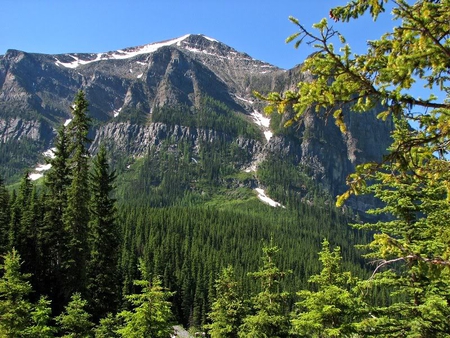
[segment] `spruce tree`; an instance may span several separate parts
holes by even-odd
[[[52,305],[56,313],[62,312],[64,304],[62,287],[63,283],[62,264],[64,253],[67,248],[67,235],[64,230],[63,216],[67,206],[67,191],[70,184],[69,154],[69,142],[66,128],[63,126],[59,129],[55,142],[55,146],[53,150],[54,156],[46,160],[52,166],[45,176],[45,206],[44,219],[43,224],[39,232],[38,237],[42,267],[40,274],[40,279],[46,287],[45,292],[49,296],[52,301]]]
[[[95,327],[94,331],[95,335],[95,338],[120,338],[120,336],[117,332],[119,326],[118,319],[111,313],[108,314],[108,315],[100,319],[99,324]]]
[[[90,123],[90,119],[87,115],[88,103],[83,92],[79,91],[76,96],[72,108],[73,119],[68,126],[68,136],[70,155],[69,163],[71,183],[67,191],[67,206],[63,213],[64,230],[67,237],[65,257],[63,258],[64,282],[64,290],[66,299],[74,292],[85,292],[87,283],[86,276],[86,267],[89,254],[88,241],[89,205],[90,196],[89,191],[88,173],[89,169],[89,153],[87,147],[89,143],[88,134]]]
[[[25,331],[30,324],[30,312],[33,305],[29,302],[28,298],[32,290],[31,284],[28,280],[31,275],[21,273],[20,269],[21,265],[21,261],[19,253],[14,248],[3,257],[4,261],[1,267],[3,273],[0,279],[0,336],[13,338],[20,337]]]
[[[56,332],[56,328],[51,325],[51,310],[50,301],[44,297],[41,297],[30,313],[31,321],[29,327],[25,330],[24,337],[37,338],[51,338],[55,336]]]
[[[56,317],[56,321],[59,326],[60,330],[62,334],[61,337],[68,338],[82,338],[93,337],[93,333],[92,330],[93,324],[90,319],[90,314],[86,310],[87,305],[87,301],[83,299],[79,293],[75,293],[71,298],[63,313]]]
[[[208,316],[211,320],[211,324],[207,325],[209,335],[213,338],[237,338],[238,336],[239,328],[246,313],[246,305],[240,292],[239,287],[234,274],[234,269],[230,266],[223,269],[219,277],[215,282],[216,296],[212,303],[211,310]]]
[[[90,305],[93,311],[94,320],[97,320],[108,313],[116,310],[118,304],[120,291],[120,286],[118,266],[120,238],[120,234],[116,219],[116,210],[114,204],[115,200],[111,197],[114,187],[115,173],[110,171],[105,148],[101,147],[96,157],[93,162],[93,167],[90,176],[91,197],[90,210],[91,219],[89,225],[89,243],[90,255],[88,263],[88,283],[87,287],[89,292]]]
[[[165,290],[161,285],[161,280],[157,277],[150,279],[144,264],[141,260],[140,263],[141,280],[134,281],[134,284],[142,289],[141,293],[129,295],[126,298],[131,304],[133,308],[131,311],[125,310],[119,313],[118,317],[124,321],[124,325],[117,331],[121,337],[128,338],[142,338],[146,337],[161,338],[168,337],[173,330],[171,326],[173,315],[171,309],[171,304],[168,300],[174,293]]]
[[[445,337],[450,331],[450,308],[450,292],[449,249],[450,227],[447,222],[450,218],[450,207],[448,199],[447,183],[450,179],[450,173],[446,172],[431,179],[412,174],[410,170],[413,161],[418,170],[426,171],[434,160],[425,152],[418,152],[404,157],[405,165],[392,168],[391,164],[382,165],[384,170],[373,175],[374,183],[364,191],[374,193],[385,205],[370,213],[390,215],[390,219],[372,224],[367,222],[358,227],[375,232],[372,242],[365,246],[368,251],[366,257],[375,263],[372,278],[365,283],[365,287],[371,291],[381,288],[388,290],[390,297],[390,304],[373,305],[371,309],[372,315],[365,325],[365,335],[375,332],[379,335],[398,337],[402,336]],[[404,142],[409,132],[410,126],[402,119],[396,121],[396,129],[393,135],[394,141],[393,148]]]
[[[32,185],[32,190],[24,208],[23,207],[22,216],[20,222],[19,233],[19,237],[17,241],[16,248],[21,255],[23,263],[22,265],[23,271],[31,274],[31,280],[34,290],[39,293],[43,290],[44,286],[38,282],[38,275],[41,269],[41,260],[39,256],[38,233],[42,225],[42,210],[41,201],[38,195],[36,187]]]
[[[357,324],[364,316],[369,317],[368,313],[364,313],[365,306],[360,294],[356,290],[357,279],[352,277],[351,273],[342,271],[341,262],[340,248],[336,247],[333,251],[330,250],[328,241],[324,240],[322,244],[322,250],[319,254],[319,259],[322,264],[322,269],[321,273],[310,277],[309,282],[316,285],[315,291],[303,290],[297,293],[301,300],[296,303],[296,309],[292,316],[292,333],[302,336],[315,337],[333,337],[350,336],[357,332]]]
[[[261,291],[252,298],[254,313],[245,317],[239,333],[239,337],[252,338],[267,338],[288,337],[289,327],[289,322],[287,314],[287,306],[286,301],[288,296],[287,292],[282,291],[282,287],[281,282],[289,272],[280,271],[275,262],[275,258],[280,249],[276,246],[272,245],[272,240],[270,245],[263,247],[263,255],[262,259],[263,263],[259,271],[255,272],[249,273],[250,276],[260,281]]]

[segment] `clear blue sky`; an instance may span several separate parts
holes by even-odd
[[[290,68],[303,61],[313,50],[305,45],[298,50],[293,49],[293,44],[286,44],[285,39],[296,31],[296,27],[287,19],[291,15],[296,17],[307,27],[327,16],[332,5],[344,5],[348,0],[287,0],[283,1],[255,0],[72,0],[1,0],[0,37],[0,55],[5,54],[7,49],[17,49],[22,51],[54,54],[70,52],[103,52],[175,38],[189,33],[203,34],[221,41],[240,51],[245,52],[253,57],[286,69]],[[339,24],[336,28],[343,32],[354,49],[363,52],[367,39],[376,39],[391,26],[390,15],[386,15],[375,23],[369,17],[346,24]]]

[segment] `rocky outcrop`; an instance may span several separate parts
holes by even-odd
[[[53,135],[49,134],[51,131],[47,125],[42,123],[35,120],[28,121],[20,118],[13,118],[9,119],[0,119],[0,144],[12,141],[19,141],[25,139],[33,140],[34,141],[38,141],[46,138],[47,139],[51,138]]]
[[[198,149],[200,143],[210,143],[216,139],[219,138],[228,142],[234,142],[240,147],[245,150],[250,154],[260,154],[264,146],[258,141],[241,137],[235,138],[229,135],[210,129],[202,129],[176,125],[172,127],[162,123],[154,123],[147,125],[132,124],[128,122],[122,123],[109,123],[99,128],[96,133],[90,149],[93,153],[97,151],[99,145],[103,142],[107,144],[117,152],[129,154],[138,157],[148,153],[150,148],[158,148],[165,140],[169,140],[174,144],[185,142],[192,145],[193,149]]]

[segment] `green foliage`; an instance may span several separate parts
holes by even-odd
[[[255,279],[260,281],[260,292],[252,298],[252,303],[254,314],[247,315],[243,320],[243,323],[239,332],[239,337],[270,337],[274,338],[279,337],[287,337],[289,328],[288,319],[286,315],[286,301],[288,296],[287,292],[282,291],[282,287],[281,282],[290,271],[284,272],[280,270],[274,260],[279,250],[279,248],[271,244],[263,247],[263,255],[262,259],[263,263],[259,271],[248,274]]]
[[[17,196],[12,205],[11,212],[9,229],[8,236],[9,244],[8,248],[11,249],[15,247],[20,248],[17,250],[23,250],[26,246],[23,236],[25,236],[27,232],[26,231],[27,224],[25,223],[30,223],[29,214],[25,215],[25,210],[28,209],[30,203],[33,186],[28,176],[28,171],[23,176],[21,180],[19,190]]]
[[[288,157],[282,157],[276,154],[272,154],[259,164],[258,169],[258,178],[263,185],[268,187],[268,194],[284,205],[294,208],[303,201],[308,200],[318,205],[321,205],[332,202],[332,198],[326,189],[323,184],[319,183],[311,178],[311,170],[299,164],[295,165],[293,160]]]
[[[233,267],[229,266],[224,268],[215,283],[215,289],[216,295],[211,306],[211,310],[208,315],[211,321],[211,324],[207,325],[209,335],[213,338],[218,338],[225,337],[234,338],[238,337],[239,328],[245,315],[247,310],[246,305],[243,299],[242,292],[235,278]]]
[[[90,315],[86,311],[87,301],[83,299],[79,293],[72,294],[72,296],[70,301],[66,307],[64,312],[55,319],[60,328],[62,335],[61,337],[70,338],[83,338],[92,337],[92,330],[93,324],[90,320]]]
[[[366,188],[365,192],[372,192],[386,204],[382,207],[371,212],[375,214],[387,214],[392,216],[389,220],[372,224],[367,223],[360,225],[361,228],[376,232],[371,243],[365,246],[368,252],[366,256],[377,263],[372,279],[365,284],[368,289],[381,288],[389,289],[391,302],[390,306],[374,307],[371,311],[374,316],[367,325],[367,333],[377,329],[378,333],[395,336],[401,336],[400,332],[407,332],[411,335],[442,336],[450,330],[447,319],[450,314],[448,307],[442,305],[450,301],[448,289],[450,282],[448,258],[449,250],[448,241],[450,229],[447,223],[450,213],[447,197],[447,189],[448,173],[442,173],[431,180],[412,173],[408,166],[403,167],[398,165],[385,164],[380,171],[373,175],[375,183]],[[409,132],[409,127],[404,120],[396,121],[396,130],[394,134],[394,148],[403,141],[404,134]],[[434,161],[416,154],[416,164],[428,168]]]
[[[40,297],[38,302],[33,309],[30,314],[31,320],[31,324],[25,331],[24,337],[47,338],[51,338],[55,336],[56,330],[50,323],[52,318],[51,317],[51,312],[50,301],[44,297]]]
[[[69,147],[69,141],[66,128],[63,125],[59,130],[55,141],[54,158],[47,159],[51,166],[44,179],[45,192],[44,205],[45,209],[43,219],[42,226],[39,231],[39,235],[40,256],[42,265],[40,275],[41,282],[45,287],[45,292],[52,300],[53,307],[59,312],[63,309],[63,306],[68,298],[64,299],[62,287],[63,281],[63,262],[62,262],[68,239],[64,230],[63,215],[65,214],[67,206],[67,191],[70,184],[70,173],[69,160],[70,156]]]
[[[19,181],[24,171],[33,166],[34,166],[39,159],[39,153],[44,148],[44,144],[41,141],[24,138],[19,140],[10,140],[1,144],[0,151],[0,176],[5,178],[5,180],[8,184]]]
[[[402,154],[406,154],[408,149],[416,148],[422,150],[429,149],[428,156],[436,152],[445,153],[448,137],[448,77],[444,69],[448,68],[449,50],[448,44],[450,23],[446,20],[449,5],[447,0],[442,2],[422,1],[411,3],[400,1],[393,4],[392,16],[402,23],[393,32],[387,33],[379,39],[368,43],[368,49],[365,54],[355,55],[345,41],[339,52],[334,46],[334,38],[340,34],[329,26],[326,19],[315,25],[316,33],[308,31],[298,20],[291,18],[292,22],[299,28],[299,32],[290,37],[288,41],[296,41],[296,47],[304,42],[315,46],[316,52],[302,65],[302,70],[311,72],[315,76],[313,80],[298,83],[298,91],[289,91],[283,94],[272,93],[266,99],[273,104],[267,108],[270,113],[275,109],[282,112],[290,105],[296,113],[294,119],[298,119],[312,106],[318,111],[322,108],[335,117],[336,123],[344,133],[346,129],[343,119],[342,110],[344,105],[351,104],[351,109],[357,112],[364,112],[381,102],[388,109],[378,117],[385,119],[389,116],[401,116],[409,121],[413,121],[421,127],[416,131],[411,130],[401,143],[401,147],[392,151],[391,158],[398,163],[402,161]],[[337,21],[341,20],[346,22],[358,17],[368,10],[375,20],[384,10],[386,1],[353,1],[344,6],[331,9],[331,17]],[[442,93],[444,97],[439,100],[433,95],[426,99],[412,96],[410,90],[421,85],[433,91]],[[363,169],[349,181],[351,193],[358,193],[368,169]],[[429,108],[427,112],[414,114],[410,113],[413,106]]]
[[[367,315],[364,311],[365,307],[361,295],[356,288],[357,280],[351,276],[351,272],[342,272],[340,248],[336,247],[333,251],[330,251],[328,240],[324,240],[322,244],[323,248],[319,255],[319,259],[322,264],[322,270],[320,274],[311,276],[309,282],[316,284],[316,291],[302,290],[296,294],[303,300],[296,303],[296,310],[292,315],[292,332],[301,336],[316,337],[332,337],[349,336],[357,331],[356,327],[356,323]]]
[[[111,196],[114,188],[113,184],[116,177],[115,172],[110,172],[108,161],[105,148],[101,147],[96,157],[93,162],[93,166],[90,178],[90,185],[91,197],[90,210],[91,214],[89,226],[89,244],[90,254],[87,266],[88,281],[87,288],[89,293],[90,303],[95,318],[101,318],[109,312],[115,311],[119,300],[119,278],[118,263],[120,240],[120,234],[116,220],[116,210],[114,205],[115,201]]]
[[[94,332],[95,334],[95,338],[119,338],[120,336],[117,332],[119,325],[119,320],[111,313],[109,313],[106,317],[102,318],[101,318],[99,323],[95,328]]]
[[[0,336],[13,338],[21,336],[24,333],[30,322],[30,313],[32,305],[27,298],[32,290],[31,284],[27,280],[31,276],[20,272],[21,261],[20,256],[14,248],[4,256],[4,261],[1,267],[3,271],[3,275],[0,281]]]
[[[273,93],[266,98],[271,104],[267,110],[283,112],[291,106],[295,113],[293,120],[301,119],[304,113],[312,107],[318,112],[324,110],[335,119],[342,132],[346,133],[342,108],[349,103],[354,112],[365,112],[381,102],[387,109],[378,115],[381,120],[394,120],[393,143],[383,163],[365,163],[358,166],[355,173],[348,177],[349,190],[338,198],[337,204],[341,206],[351,194],[372,193],[386,204],[371,213],[384,216],[383,220],[373,224],[367,223],[358,227],[375,233],[372,242],[364,247],[368,250],[367,257],[376,263],[372,278],[359,285],[376,297],[380,289],[389,292],[389,302],[381,305],[375,301],[369,305],[371,315],[362,320],[359,326],[365,336],[414,337],[448,337],[448,304],[450,300],[448,290],[450,267],[448,242],[449,234],[449,164],[448,160],[450,115],[448,69],[450,58],[450,22],[448,18],[450,1],[392,1],[392,15],[398,26],[377,40],[369,41],[366,53],[357,55],[352,52],[344,37],[332,28],[325,19],[313,26],[316,32],[309,31],[296,19],[290,18],[300,31],[287,39],[295,42],[296,47],[305,42],[314,46],[317,51],[303,63],[302,70],[312,73],[312,81],[299,82],[297,91],[289,91],[283,94]],[[332,9],[329,16],[336,21],[348,22],[369,12],[375,21],[384,11],[390,1],[354,0],[343,6]],[[432,92],[427,99],[412,94],[421,86]],[[340,40],[341,49],[335,47],[336,37]],[[313,294],[304,294],[310,300]]]
[[[0,175],[0,252],[6,252],[8,244],[8,232],[10,219],[10,207],[9,194],[5,186],[3,180]]]
[[[67,129],[69,144],[68,150],[71,155],[69,161],[71,183],[67,191],[67,206],[63,214],[64,230],[67,236],[67,247],[66,256],[63,261],[64,267],[66,297],[74,292],[84,292],[86,285],[86,265],[89,253],[88,244],[88,233],[89,213],[88,204],[90,199],[89,192],[88,172],[89,168],[88,160],[89,156],[87,145],[89,141],[88,134],[90,123],[90,119],[87,115],[88,102],[87,102],[84,94],[81,90],[75,98],[72,108],[73,119],[69,124]]]
[[[117,122],[123,122],[135,124],[145,124],[148,122],[149,116],[148,112],[145,112],[139,109],[131,108],[126,108],[122,110],[121,110],[119,115],[115,117],[114,116],[114,121]]]
[[[161,285],[161,281],[159,277],[155,277],[150,281],[150,277],[142,260],[139,267],[142,279],[134,281],[134,285],[141,288],[141,293],[128,295],[126,297],[133,307],[132,311],[124,310],[117,315],[124,320],[124,325],[117,330],[121,337],[132,338],[130,337],[141,338],[147,337],[162,338],[168,337],[173,330],[171,327],[172,321],[171,303],[167,299],[173,295],[173,293],[165,290]]]

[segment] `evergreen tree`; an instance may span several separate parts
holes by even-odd
[[[211,321],[211,324],[207,325],[209,335],[213,338],[219,338],[223,337],[236,338],[238,337],[239,328],[246,313],[246,306],[236,281],[233,268],[229,266],[223,269],[219,277],[215,283],[216,296],[212,304],[210,313],[208,315]]]
[[[148,273],[142,260],[140,263],[141,280],[134,281],[134,285],[142,288],[141,293],[129,295],[125,298],[133,305],[132,311],[124,310],[117,315],[124,320],[124,325],[117,331],[121,337],[132,338],[143,338],[147,337],[162,338],[168,337],[173,330],[171,326],[172,320],[171,303],[166,300],[174,294],[165,290],[161,285],[161,280],[157,277],[153,278],[150,282]]]
[[[378,172],[374,177],[375,183],[366,189],[366,192],[372,192],[386,204],[382,207],[371,212],[377,214],[387,214],[392,217],[387,221],[381,221],[374,224],[366,223],[359,227],[376,232],[372,242],[365,246],[369,252],[366,256],[377,264],[371,279],[365,283],[369,290],[379,288],[388,289],[390,296],[390,304],[371,307],[372,317],[367,321],[365,333],[399,337],[404,336],[445,337],[450,331],[450,310],[448,306],[450,302],[450,276],[448,256],[449,252],[448,240],[450,233],[450,227],[447,223],[450,218],[450,209],[446,184],[450,179],[449,173],[443,173],[432,180],[411,174],[409,165],[402,167],[398,165],[394,171],[389,164],[383,166],[385,170]],[[403,120],[396,121],[396,130],[394,134],[394,148],[403,142],[411,127]],[[413,156],[416,166],[428,166],[430,159],[421,152]]]
[[[9,194],[5,187],[3,179],[0,176],[0,254],[5,254],[7,250],[8,244],[8,233],[9,225],[10,211],[10,207]]]
[[[0,336],[14,338],[19,337],[24,333],[30,323],[30,312],[33,305],[29,302],[28,297],[32,290],[31,284],[27,280],[31,276],[27,274],[20,273],[21,261],[20,256],[14,248],[4,256],[4,262],[1,268],[3,272],[3,276],[0,280]]]
[[[9,245],[9,249],[16,248],[20,253],[26,249],[26,245],[24,235],[24,230],[22,226],[22,218],[25,210],[28,208],[32,193],[33,185],[29,177],[29,173],[27,171],[22,178],[17,196],[14,200],[11,209],[11,213],[9,229],[8,236]]]
[[[50,301],[44,297],[41,297],[38,302],[34,307],[30,314],[31,319],[31,323],[29,327],[25,331],[24,337],[37,338],[50,338],[54,337],[56,332],[56,328],[50,325],[51,319],[51,312]]]
[[[19,240],[17,242],[16,249],[20,252],[23,263],[22,266],[23,271],[31,274],[31,281],[34,291],[41,292],[44,286],[42,285],[38,285],[38,275],[41,268],[41,261],[39,256],[38,233],[42,225],[42,206],[35,186],[32,186],[32,190],[29,198],[22,212],[22,216],[20,222]]]
[[[118,320],[113,314],[109,313],[106,317],[100,319],[99,323],[96,327],[94,331],[95,334],[95,338],[120,338],[119,333],[118,335],[117,330],[119,325]]]
[[[301,336],[314,337],[335,337],[350,336],[357,331],[357,324],[363,317],[365,307],[360,295],[354,291],[357,281],[349,272],[343,272],[341,266],[341,261],[340,248],[336,247],[333,251],[330,250],[328,241],[324,239],[322,251],[318,254],[323,268],[320,274],[311,276],[309,282],[317,284],[317,291],[302,290],[297,294],[302,300],[296,303],[296,310],[293,314],[292,323],[292,332]]]
[[[54,156],[47,160],[51,167],[45,176],[45,208],[43,224],[39,232],[38,237],[42,266],[39,277],[43,285],[45,285],[45,293],[49,295],[56,313],[60,313],[64,305],[62,285],[63,283],[62,266],[62,262],[67,245],[66,244],[68,239],[64,229],[63,216],[67,206],[67,191],[70,184],[69,154],[69,142],[67,132],[64,125],[59,130],[55,141]]]
[[[288,293],[282,291],[281,282],[289,272],[280,271],[275,262],[274,259],[279,251],[279,247],[273,246],[271,242],[269,246],[263,247],[263,255],[262,259],[263,263],[259,271],[248,274],[261,282],[261,291],[255,296],[252,299],[253,306],[255,313],[245,317],[239,333],[239,337],[252,338],[268,338],[287,337],[289,329],[289,322],[287,314],[287,306],[286,301]]]
[[[73,119],[68,126],[68,130],[69,148],[71,156],[69,162],[71,178],[71,182],[67,192],[67,206],[63,213],[64,228],[67,239],[66,257],[62,261],[64,265],[64,289],[66,297],[77,291],[82,292],[86,292],[86,266],[89,253],[88,243],[89,203],[90,198],[89,191],[88,173],[89,169],[88,165],[89,157],[87,146],[89,142],[88,136],[88,132],[90,125],[90,119],[87,115],[88,103],[83,92],[79,91],[74,101],[72,108]]]
[[[90,315],[86,311],[87,301],[83,299],[79,293],[75,293],[66,307],[64,312],[57,317],[56,316],[56,321],[60,328],[62,335],[61,337],[69,338],[82,338],[93,337],[93,333],[92,330],[93,324],[90,320]]]
[[[120,290],[118,264],[119,255],[120,235],[116,220],[114,201],[111,195],[114,188],[115,173],[110,171],[105,148],[101,147],[97,156],[94,160],[92,172],[90,176],[91,196],[91,201],[90,208],[91,216],[89,234],[90,255],[88,265],[88,288],[90,300],[90,305],[93,309],[94,319],[97,320],[108,313],[116,310],[119,299]]]

